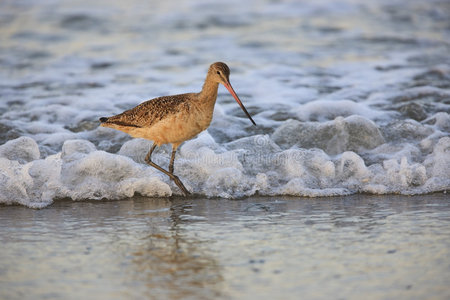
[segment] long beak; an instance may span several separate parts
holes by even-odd
[[[256,126],[256,124],[250,115],[241,101],[237,95],[229,82],[225,82],[224,85],[230,93],[231,94],[242,109],[253,124],[254,125]]]

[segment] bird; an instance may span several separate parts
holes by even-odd
[[[126,133],[135,138],[141,138],[154,141],[145,158],[145,162],[168,176],[179,188],[185,196],[190,194],[180,179],[174,173],[174,163],[177,150],[182,143],[193,138],[208,128],[211,122],[220,84],[224,85],[239,105],[251,122],[256,126],[255,122],[232,87],[229,80],[230,70],[224,62],[214,62],[209,68],[202,88],[199,93],[189,93],[159,97],[143,102],[135,107],[113,116],[100,118],[101,126],[115,129]],[[154,150],[164,144],[172,144],[172,151],[168,171],[150,160]]]

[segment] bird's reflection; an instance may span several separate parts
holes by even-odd
[[[193,222],[180,217],[189,215],[192,206],[188,202],[176,203],[176,201],[168,201],[168,210],[161,210],[156,217],[159,221],[149,223],[149,234],[145,237],[143,242],[133,254],[133,260],[137,276],[146,283],[149,294],[158,295],[158,299],[169,298],[187,298],[191,297],[197,299],[216,297],[220,295],[220,285],[223,280],[221,268],[212,254],[208,252],[207,242],[198,239],[186,230],[186,226]]]

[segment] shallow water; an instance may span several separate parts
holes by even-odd
[[[215,61],[224,61],[231,67],[231,82],[257,123],[254,127],[221,86],[212,124],[208,130],[180,147],[174,168],[189,190],[200,196],[234,198],[256,195],[327,196],[361,193],[380,194],[421,194],[448,190],[450,183],[450,83],[450,6],[448,1],[357,1],[259,1],[211,3],[200,0],[160,2],[146,1],[40,1],[22,0],[0,2],[0,145],[0,203],[18,203],[31,207],[45,207],[58,198],[85,199],[123,199],[137,194],[157,197],[181,194],[176,185],[142,162],[151,142],[130,139],[127,135],[108,128],[99,128],[98,118],[119,113],[148,99],[163,95],[199,91],[209,64]],[[155,162],[167,167],[170,147],[165,147],[154,155]]]
[[[276,299],[448,299],[450,295],[450,202],[444,193],[424,196],[375,196],[359,195],[330,198],[294,198],[290,197],[250,198],[244,200],[161,198],[148,198],[140,197],[118,201],[93,201],[85,202],[59,201],[44,210],[33,210],[19,206],[3,206],[0,210],[0,238],[2,246],[0,253],[0,299]]]

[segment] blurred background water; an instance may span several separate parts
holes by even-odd
[[[448,1],[338,1],[261,1],[214,3],[207,1],[172,1],[164,4],[154,1],[55,1],[2,1],[0,62],[1,94],[1,142],[23,135],[32,136],[38,143],[43,156],[60,151],[63,142],[69,138],[87,138],[102,149],[118,151],[118,141],[104,141],[96,129],[98,116],[105,113],[115,113],[157,96],[200,90],[208,65],[215,61],[226,61],[232,68],[231,80],[251,112],[260,121],[257,128],[247,125],[247,131],[239,130],[243,123],[230,129],[222,128],[225,121],[213,123],[209,133],[220,143],[253,133],[270,133],[284,121],[292,118],[304,121],[331,120],[340,115],[364,114],[365,104],[371,109],[386,115],[384,120],[411,118],[421,121],[439,111],[448,112],[449,23],[448,18],[450,10]],[[328,113],[325,104],[318,105],[323,112],[308,112],[302,116],[302,103],[323,99],[348,100],[363,104]],[[244,116],[229,96],[221,95],[218,105],[223,115]],[[384,119],[374,113],[369,119]],[[430,88],[414,92],[417,87]],[[121,142],[126,138],[113,136]]]

